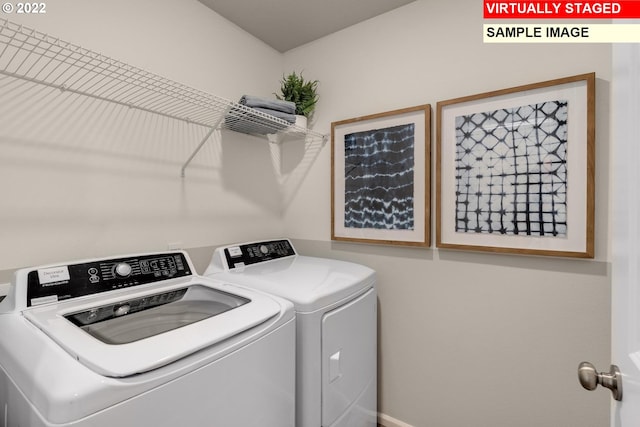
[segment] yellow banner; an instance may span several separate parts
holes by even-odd
[[[640,43],[640,24],[483,24],[483,43],[489,43]]]

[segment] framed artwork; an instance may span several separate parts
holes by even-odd
[[[595,73],[590,73],[444,101],[437,102],[436,213],[436,247],[509,253],[589,258],[594,256],[595,114]]]
[[[332,194],[331,207],[332,211],[331,240],[394,245],[417,246],[430,246],[430,127],[431,107],[427,104],[418,106],[334,122],[331,127]]]

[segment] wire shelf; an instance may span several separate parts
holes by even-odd
[[[0,79],[14,78],[113,103],[214,129],[225,128],[239,132],[257,135],[284,134],[305,139],[326,139],[325,135],[297,126],[279,118],[226,99],[201,91],[165,78],[16,23],[0,18]]]

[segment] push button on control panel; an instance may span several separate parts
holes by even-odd
[[[128,304],[123,304],[116,307],[114,307],[114,316],[122,316],[128,314],[131,308],[132,307]]]
[[[127,263],[122,262],[115,265],[114,270],[116,276],[121,277],[127,277],[131,274],[132,270],[132,267]]]

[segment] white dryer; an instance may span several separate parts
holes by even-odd
[[[294,302],[297,326],[296,427],[375,427],[377,423],[377,301],[374,270],[354,263],[298,255],[290,240],[278,240],[238,244],[217,248],[204,275],[280,296]]]
[[[295,425],[295,313],[291,303],[278,297],[198,276],[185,252],[143,254],[23,269],[16,272],[7,296],[0,305],[0,425],[7,427],[76,426],[80,427],[145,426],[197,426],[278,427]]]

